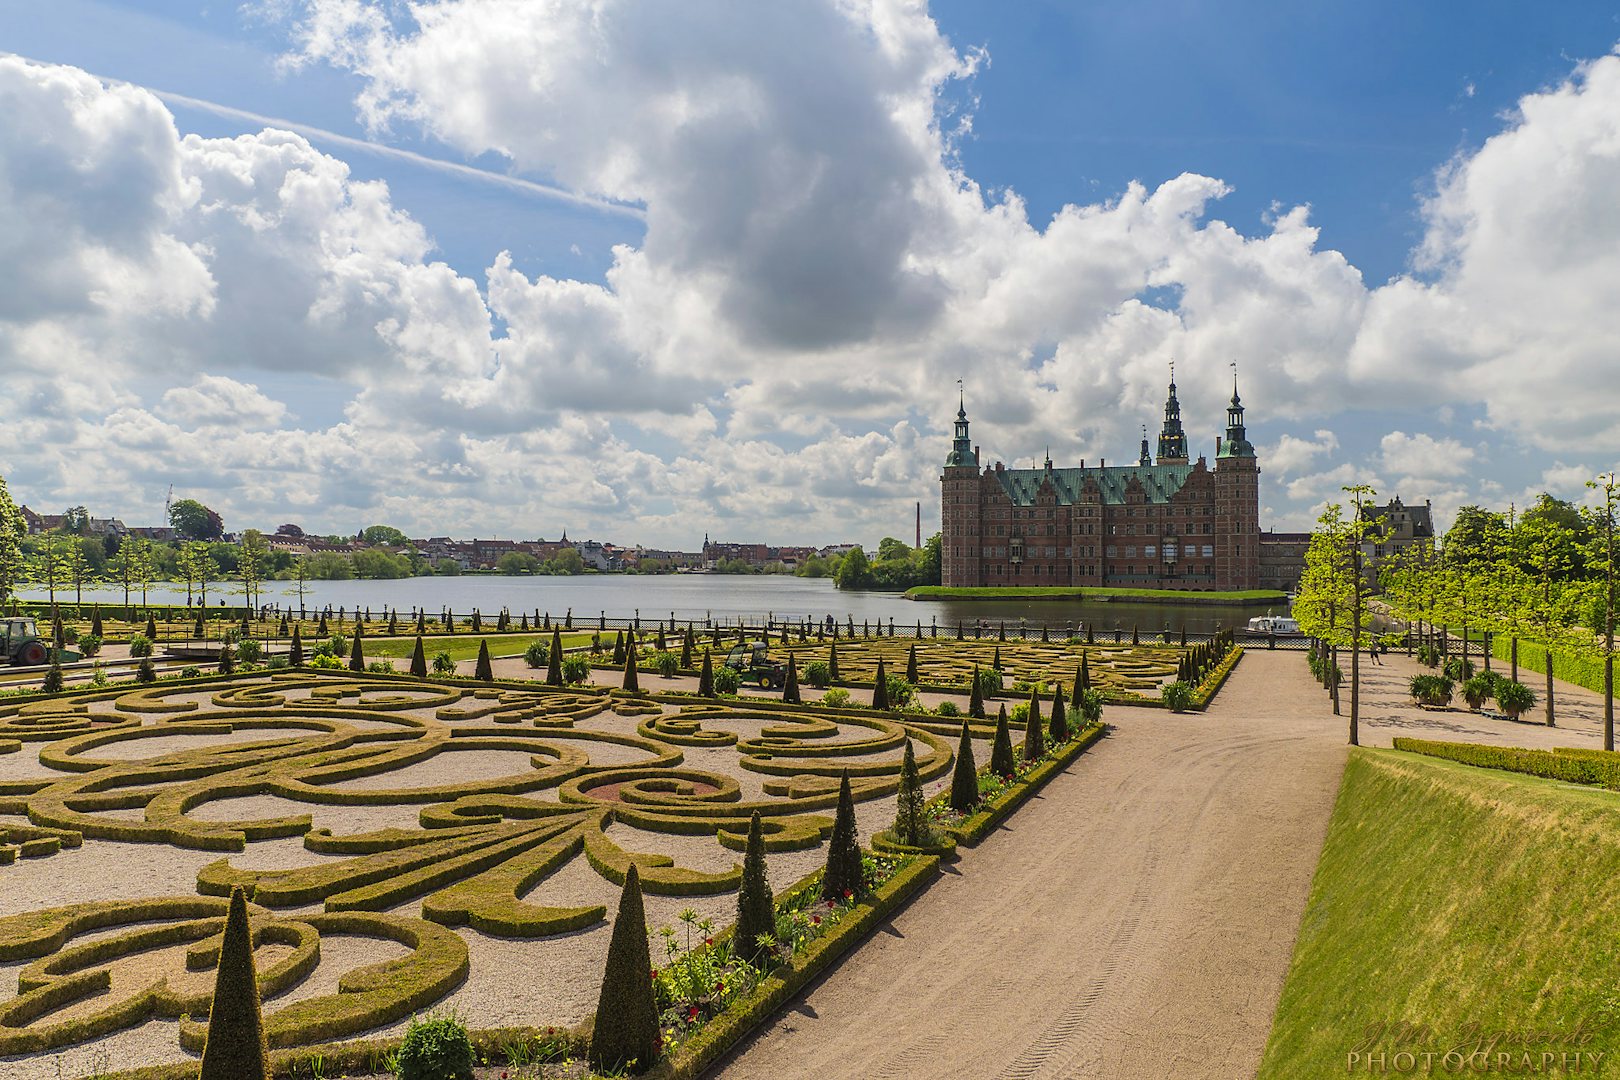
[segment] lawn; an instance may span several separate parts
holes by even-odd
[[[1447,1051],[1482,1049],[1495,1032],[1532,1032],[1529,1038],[1509,1037],[1489,1048],[1495,1067],[1498,1053],[1528,1054],[1610,1052],[1617,1004],[1613,967],[1615,928],[1620,919],[1620,798],[1613,793],[1385,750],[1352,750],[1261,1068],[1260,1080],[1339,1076],[1367,1069],[1348,1055],[1384,1052],[1394,1073],[1397,1053],[1415,1054],[1418,1072],[1430,1052],[1436,1076]]]
[[[486,636],[468,632],[456,635],[424,637],[424,649],[429,660],[440,652],[446,652],[456,661],[473,659],[478,655],[480,641],[489,640],[492,657],[521,656],[533,642],[539,641],[549,645],[553,636],[549,632],[526,635],[499,634]],[[416,638],[412,635],[389,638],[366,637],[363,650],[368,657],[393,658],[410,658],[414,650]],[[592,634],[574,632],[561,635],[564,649],[589,646]]]
[[[966,587],[916,586],[906,591],[905,596],[912,599],[1008,599],[1093,600],[1121,599],[1126,600],[1163,600],[1189,604],[1247,602],[1281,602],[1287,599],[1287,593],[1274,590],[1200,591],[1117,588],[1019,587]]]

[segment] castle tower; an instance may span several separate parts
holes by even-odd
[[[1227,411],[1226,435],[1218,440],[1215,472],[1216,498],[1214,531],[1218,539],[1215,560],[1216,588],[1233,590],[1257,588],[1259,579],[1258,477],[1260,472],[1253,445],[1247,439],[1242,405],[1234,371],[1234,389]]]
[[[1150,467],[1152,464],[1149,447],[1149,440],[1147,434],[1147,428],[1144,423],[1142,430],[1142,437],[1140,447],[1139,465],[1145,467]],[[1164,463],[1161,459],[1161,464]]]
[[[1189,463],[1187,440],[1182,424],[1179,402],[1177,398],[1173,364],[1167,399],[1164,409],[1164,417],[1158,441],[1158,462],[1162,465],[1185,465]]]
[[[953,444],[942,471],[942,528],[941,579],[945,586],[968,586],[981,584],[982,527],[980,501],[980,479],[977,450],[971,442],[964,398],[960,404],[954,427]]]

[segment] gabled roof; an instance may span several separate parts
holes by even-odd
[[[1183,486],[1196,469],[1195,465],[1124,466],[1054,469],[1001,470],[993,472],[1015,506],[1032,506],[1043,483],[1051,479],[1059,505],[1071,505],[1079,501],[1088,481],[1097,484],[1103,504],[1118,505],[1126,503],[1126,492],[1133,478],[1139,482],[1149,503],[1166,504]]]

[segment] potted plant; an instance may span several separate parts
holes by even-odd
[[[1534,692],[1522,683],[1504,680],[1500,682],[1495,691],[1495,697],[1498,705],[1509,718],[1516,719],[1535,705],[1536,701]]]
[[[1477,712],[1492,695],[1493,688],[1490,680],[1483,675],[1467,678],[1461,685],[1462,694],[1470,709]]]
[[[1450,704],[1453,692],[1453,681],[1442,675],[1414,675],[1409,684],[1409,693],[1418,704],[1433,707],[1444,707]]]

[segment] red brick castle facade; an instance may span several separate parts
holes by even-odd
[[[978,450],[970,441],[964,403],[956,419],[953,447],[942,473],[942,583],[946,586],[1103,586],[1208,590],[1254,589],[1260,585],[1259,469],[1252,444],[1247,439],[1235,380],[1224,437],[1218,438],[1214,469],[1201,457],[1190,464],[1175,383],[1171,381],[1155,464],[1144,437],[1137,464],[1056,469],[1048,456],[1043,469],[1008,469],[1001,462],[980,471]]]

